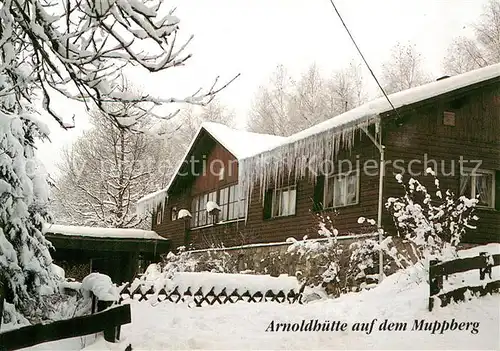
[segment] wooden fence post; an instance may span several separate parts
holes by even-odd
[[[99,300],[91,291],[92,301],[92,314],[103,311],[110,307],[114,304],[114,301],[107,301]],[[121,326],[113,326],[103,329],[104,339],[109,342],[115,343],[119,340],[120,334],[120,330]],[[112,323],[109,324],[113,325]],[[114,321],[109,321],[112,322]]]
[[[109,342],[115,343],[118,341],[120,332],[120,326],[114,326],[104,329],[104,339]],[[115,303],[112,301],[104,301],[98,300],[97,303],[97,311],[99,312],[103,311],[109,307],[110,307]]]
[[[485,261],[485,267],[479,269],[480,276],[480,280],[484,280],[485,279],[485,275],[488,274],[490,279],[492,278],[492,266],[488,261],[488,259],[487,252],[480,252],[479,255],[480,257],[484,257]]]
[[[4,303],[5,289],[5,283],[2,277],[0,275],[0,330],[1,328],[3,317]]]
[[[440,261],[436,259],[429,261],[429,300],[428,307],[429,311],[432,311],[434,304],[434,296],[439,293],[443,285],[443,276],[439,274],[440,273],[435,271],[435,267]]]

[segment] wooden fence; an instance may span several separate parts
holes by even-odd
[[[461,301],[465,300],[466,290],[476,295],[483,296],[489,293],[498,293],[500,290],[500,280],[492,281],[482,285],[476,286],[466,286],[444,293],[439,294],[443,288],[443,277],[453,274],[474,270],[478,270],[480,280],[484,280],[487,274],[491,280],[492,267],[500,265],[500,254],[490,255],[483,251],[479,256],[457,259],[452,261],[440,262],[437,260],[431,260],[429,267],[429,285],[430,289],[429,296],[429,311],[433,310],[435,298],[440,298],[442,307],[447,305],[452,301]]]
[[[49,324],[38,324],[24,327],[0,333],[0,350],[15,350],[32,346],[42,343],[97,333],[112,329],[131,322],[130,305],[121,305],[94,314],[53,322]]]
[[[197,307],[216,304],[235,303],[239,301],[252,302],[265,302],[292,303],[302,303],[302,293],[305,286],[302,286],[296,293],[293,289],[287,292],[282,290],[275,292],[268,290],[264,292],[259,291],[253,292],[246,290],[241,294],[238,289],[232,289],[229,291],[225,288],[217,292],[214,286],[208,292],[204,292],[201,286],[193,293],[190,287],[183,291],[178,287],[168,291],[163,288],[156,292],[152,286],[144,292],[143,285],[139,285],[131,292],[131,284],[128,283],[120,289],[120,302],[128,299],[132,299],[140,301],[156,299],[156,302],[163,302],[182,303],[188,301],[193,301]]]
[[[39,324],[27,326],[3,332],[0,331],[0,351],[9,350],[15,350],[32,346],[42,343],[103,332],[105,340],[111,342],[118,342],[120,334],[120,325],[131,323],[131,314],[130,305],[112,306],[113,302],[105,301],[100,301],[94,296],[92,296],[92,314],[54,322],[46,324]],[[0,330],[1,328],[2,315],[4,304],[4,287],[0,280]]]

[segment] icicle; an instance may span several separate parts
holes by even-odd
[[[153,193],[149,194],[138,200],[136,210],[139,215],[145,215],[149,212],[156,211],[156,210],[160,204],[163,212],[165,205],[168,196],[166,188]]]
[[[259,191],[261,203],[265,196],[265,193],[271,182],[278,184],[288,175],[289,181],[293,170],[295,182],[307,174],[313,176],[314,180],[320,171],[325,159],[335,160],[342,149],[350,150],[353,146],[356,133],[361,127],[365,128],[380,121],[377,115],[368,117],[357,123],[349,123],[329,129],[321,130],[314,134],[298,138],[302,132],[290,137],[292,140],[273,149],[239,161],[239,183],[247,198],[251,196],[254,185],[259,184]]]

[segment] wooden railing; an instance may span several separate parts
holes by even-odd
[[[132,299],[140,301],[150,301],[154,298],[158,302],[165,302],[180,303],[192,301],[198,307],[209,305],[217,304],[235,303],[239,301],[252,302],[265,302],[292,303],[302,303],[302,294],[304,286],[298,291],[291,290],[287,292],[282,290],[274,293],[272,290],[251,292],[247,290],[241,292],[237,289],[229,291],[225,288],[217,292],[213,286],[207,293],[201,286],[196,290],[188,288],[184,291],[178,287],[168,291],[163,288],[156,292],[152,286],[147,291],[143,292],[142,285],[137,286],[133,291],[130,291],[131,285],[128,283],[120,289],[120,302],[128,299]]]
[[[487,274],[490,279],[492,278],[492,267],[500,265],[500,254],[490,255],[483,251],[479,256],[457,259],[452,261],[440,262],[437,260],[431,260],[429,267],[429,285],[430,289],[429,296],[429,311],[433,310],[435,298],[440,298],[442,307],[447,305],[452,301],[463,301],[466,296],[466,291],[470,291],[473,294],[481,296],[491,293],[498,293],[500,290],[500,280],[495,280],[479,286],[466,286],[444,293],[439,294],[443,288],[443,278],[452,274],[466,272],[472,270],[478,270],[480,280],[484,280]]]
[[[0,333],[0,350],[15,350],[32,346],[42,343],[92,334],[105,331],[131,322],[130,304],[118,306],[94,314],[58,321],[47,324],[38,324],[24,327]]]
[[[47,342],[93,334],[103,331],[105,340],[111,342],[117,342],[119,339],[121,325],[131,323],[131,315],[130,304],[112,306],[114,302],[106,301],[99,301],[95,296],[91,295],[92,299],[92,314],[54,322],[46,324],[39,324],[27,326],[3,332],[1,330],[1,326],[4,304],[5,283],[0,280],[0,351],[9,350],[15,350],[28,347]]]

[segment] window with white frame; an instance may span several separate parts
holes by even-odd
[[[157,208],[156,217],[156,225],[160,225],[162,221],[162,214],[163,210],[162,206],[160,206]]]
[[[246,200],[239,197],[239,188],[237,184],[225,187],[213,192],[207,193],[194,197],[192,201],[192,211],[191,226],[194,228],[215,223],[215,221],[226,221],[237,220],[245,217],[246,209]],[[215,215],[207,214],[206,207],[208,201],[212,201],[218,204],[220,208],[217,219]]]
[[[191,222],[192,227],[198,227],[210,224],[212,224],[214,219],[212,215],[208,214],[206,210],[206,206],[209,201],[217,202],[217,192],[211,192],[209,193],[202,194],[194,197],[192,201],[191,212],[192,215]]]
[[[324,193],[324,208],[332,208],[343,207],[357,204],[359,200],[359,170],[355,170],[347,173],[337,174],[333,176],[325,178]]]
[[[470,198],[474,198],[478,199],[477,206],[491,208],[495,207],[495,175],[494,171],[484,170],[463,169],[460,176],[460,195],[464,195]]]
[[[273,191],[273,195],[272,208],[271,212],[273,217],[279,217],[291,215],[294,215],[296,211],[296,193],[297,195],[296,185],[292,185],[286,187],[278,188]]]
[[[245,199],[239,197],[239,188],[237,184],[220,189],[219,192],[219,205],[221,209],[219,220],[222,221],[227,221],[234,220],[245,217],[246,207],[246,203]]]

